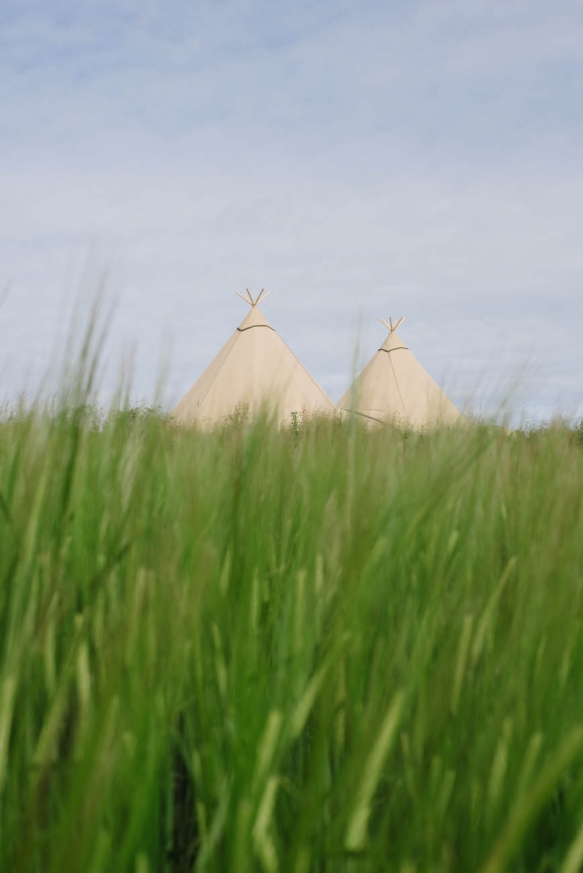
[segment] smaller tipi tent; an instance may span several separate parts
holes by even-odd
[[[419,428],[437,424],[451,424],[463,417],[460,412],[397,335],[396,331],[404,319],[393,325],[392,318],[388,323],[383,319],[379,319],[389,330],[389,336],[338,403],[339,408],[356,413],[372,421],[383,421],[392,420],[399,424]]]
[[[289,422],[293,413],[328,413],[334,410],[333,404],[258,309],[257,304],[268,296],[263,289],[255,300],[247,289],[247,297],[235,292],[251,306],[251,310],[234,333],[200,377],[178,404],[172,414],[177,421],[185,423],[194,422],[210,426],[243,409],[252,416],[264,408],[279,422]]]

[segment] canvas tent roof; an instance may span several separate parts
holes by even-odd
[[[435,424],[451,424],[463,417],[459,411],[398,336],[396,331],[404,319],[400,319],[396,324],[379,319],[389,330],[389,335],[339,402],[338,408],[357,413],[372,421],[394,420],[398,424],[420,428]]]
[[[197,422],[206,425],[212,425],[239,410],[246,409],[252,416],[264,408],[280,422],[290,421],[292,413],[332,412],[334,405],[261,313],[257,305],[264,296],[262,291],[254,301],[247,288],[247,297],[242,297],[252,306],[249,313],[207,368],[174,409],[173,417],[182,423]]]

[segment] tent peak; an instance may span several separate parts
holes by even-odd
[[[245,288],[247,296],[246,297],[238,292],[235,292],[239,297],[247,303],[253,308],[263,299],[264,300],[273,292],[269,291],[265,295],[263,287],[260,292],[254,300],[248,288]]]
[[[392,318],[389,318],[389,322],[382,318],[379,318],[379,321],[388,329],[391,334],[396,331],[399,326],[405,321],[405,317],[401,317],[394,325]]]

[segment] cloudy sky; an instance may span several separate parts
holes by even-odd
[[[274,289],[262,311],[335,401],[349,384],[356,345],[361,363],[377,349],[386,335],[376,316],[408,317],[399,334],[457,402],[488,410],[510,389],[512,409],[531,417],[583,412],[583,4],[578,0],[341,0],[130,0],[1,0],[0,19],[0,398],[35,393],[61,349],[76,310],[82,322],[99,285],[112,309],[102,386],[105,397],[114,388],[121,361],[133,358],[134,397],[149,400],[162,370],[168,406],[187,390],[246,313],[234,291]]]

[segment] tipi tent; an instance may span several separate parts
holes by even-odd
[[[371,421],[393,420],[399,424],[419,428],[435,424],[451,424],[463,417],[459,411],[400,339],[396,332],[404,318],[393,325],[392,318],[388,323],[383,319],[378,319],[390,330],[387,338],[339,402],[338,407],[358,414]]]
[[[334,405],[298,360],[259,310],[257,304],[268,297],[262,290],[255,300],[247,288],[247,298],[238,293],[252,308],[234,333],[200,377],[178,404],[172,414],[177,421],[185,423],[194,422],[210,426],[241,409],[252,415],[265,408],[278,422],[290,421],[293,413],[333,412]]]

